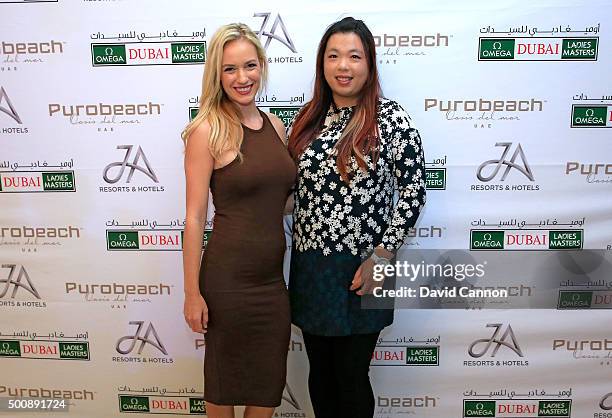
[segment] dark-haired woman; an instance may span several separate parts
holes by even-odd
[[[288,147],[299,168],[295,200],[293,242],[289,288],[293,323],[302,329],[310,365],[309,390],[316,418],[372,418],[374,411],[374,398],[368,374],[370,362],[381,330],[393,322],[393,310],[361,309],[361,296],[371,291],[373,265],[389,263],[416,221],[425,202],[425,177],[423,151],[419,135],[408,115],[396,102],[382,98],[377,69],[373,36],[363,22],[349,17],[332,24],[323,35],[318,50],[313,98],[300,112],[293,123]],[[400,198],[394,203],[395,190]]]

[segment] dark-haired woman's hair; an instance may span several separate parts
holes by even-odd
[[[350,157],[354,156],[360,169],[367,170],[365,156],[369,155],[375,164],[379,154],[379,138],[377,124],[377,107],[381,91],[376,63],[376,53],[373,35],[364,23],[351,17],[346,17],[328,27],[321,40],[318,48],[316,64],[316,75],[312,100],[306,104],[294,121],[292,130],[289,140],[289,151],[296,162],[302,153],[319,134],[327,113],[331,105],[335,106],[331,89],[324,76],[324,59],[325,51],[329,38],[336,33],[354,33],[361,39],[368,65],[368,76],[364,84],[357,104],[347,125],[337,143],[337,157],[336,162],[340,175],[345,182],[349,182],[354,173],[350,173]]]

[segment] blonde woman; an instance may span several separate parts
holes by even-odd
[[[233,418],[235,405],[246,405],[244,418],[269,418],[280,403],[285,383],[287,350],[290,334],[290,316],[288,298],[282,271],[285,242],[282,218],[285,204],[296,175],[296,168],[285,146],[284,126],[276,116],[260,111],[255,104],[255,96],[265,83],[267,70],[265,52],[255,34],[245,24],[229,24],[220,28],[211,39],[204,75],[198,116],[185,128],[182,136],[185,142],[186,214],[183,257],[185,298],[184,303],[185,320],[193,331],[206,334],[206,351],[204,365],[204,394],[209,418]],[[200,259],[210,189],[215,207],[214,227],[206,250]]]

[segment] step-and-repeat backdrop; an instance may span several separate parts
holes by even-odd
[[[558,300],[548,309],[397,310],[395,323],[382,333],[370,370],[376,394],[376,417],[612,417],[612,274],[604,255],[612,249],[612,82],[612,6],[603,0],[432,2],[261,2],[237,0],[233,2],[114,0],[0,1],[0,398],[65,399],[71,417],[120,417],[127,413],[202,415],[204,340],[184,324],[181,256],[184,209],[183,145],[179,133],[197,110],[209,39],[219,25],[240,20],[258,31],[270,64],[270,83],[257,104],[287,122],[311,96],[316,46],[327,25],[349,14],[364,20],[374,33],[384,95],[400,102],[414,119],[424,140],[427,165],[428,204],[405,249],[463,250],[466,255],[518,255],[505,268],[518,284],[506,287],[512,296],[527,301],[537,297],[543,271],[522,264],[521,259],[550,256],[585,280],[557,282]],[[288,383],[275,417],[313,417],[306,384],[308,366],[301,333],[294,328],[290,342]],[[589,272],[605,268],[602,280],[590,280]],[[593,254],[584,261],[562,254]],[[3,412],[10,416],[40,416],[33,413]],[[213,229],[211,209],[206,235]]]

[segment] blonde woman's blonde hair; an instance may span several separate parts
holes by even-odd
[[[199,111],[197,115],[184,129],[181,136],[186,146],[190,134],[205,120],[210,124],[209,148],[214,159],[218,159],[224,152],[231,151],[237,152],[240,160],[243,159],[240,150],[243,137],[243,130],[241,124],[239,109],[228,98],[221,85],[222,61],[224,48],[227,43],[239,39],[246,39],[255,47],[260,65],[261,79],[258,94],[264,87],[267,80],[267,62],[264,49],[257,36],[247,25],[240,23],[233,23],[222,26],[218,29],[211,39],[204,71],[199,106]]]

